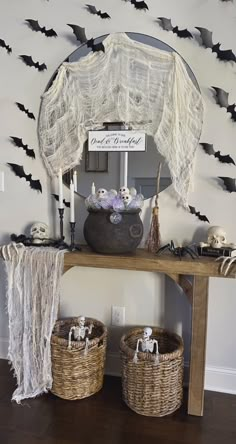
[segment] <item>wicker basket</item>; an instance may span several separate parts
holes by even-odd
[[[142,415],[159,417],[167,415],[173,412],[179,408],[182,402],[183,392],[183,342],[182,338],[175,334],[163,329],[157,328],[152,328],[152,338],[157,339],[159,347],[159,364],[155,364],[155,354],[138,352],[138,362],[134,364],[133,360],[136,347],[137,339],[141,337],[143,332],[143,328],[136,328],[131,330],[121,338],[120,346],[122,363],[122,388],[123,398],[127,405],[137,413]]]
[[[96,393],[102,388],[103,382],[105,359],[107,340],[107,329],[103,323],[91,318],[86,318],[85,326],[92,322],[94,326],[91,335],[88,336],[89,340],[89,345],[87,353],[85,353],[85,342],[72,341],[72,348],[68,350],[68,337],[71,326],[78,325],[78,318],[70,318],[63,320],[58,320],[55,324],[51,340],[52,374],[53,378],[52,393],[64,399],[71,400],[76,400],[88,397]]]

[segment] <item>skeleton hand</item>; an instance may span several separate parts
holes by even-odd
[[[135,365],[138,361],[137,351],[136,351],[133,358],[133,363],[135,363]]]
[[[69,332],[68,343],[68,348],[70,351],[72,347],[71,342],[72,333],[74,332],[75,328],[75,326],[71,327],[71,328]]]
[[[21,248],[25,248],[24,244],[12,242],[6,245],[1,246],[0,249],[0,253],[4,261],[8,261],[11,260],[12,256],[12,254],[19,254],[19,249]]]

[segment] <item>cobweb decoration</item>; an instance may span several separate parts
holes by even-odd
[[[201,132],[203,116],[203,105],[201,95],[189,77],[184,64],[180,56],[174,52],[166,52],[132,40],[124,33],[110,34],[103,42],[106,52],[91,53],[74,63],[63,63],[59,69],[57,76],[49,90],[43,95],[38,129],[41,155],[51,176],[57,175],[61,167],[64,173],[79,164],[82,156],[83,148],[89,130],[103,129],[103,122],[126,122],[133,130],[142,130],[148,135],[153,136],[158,150],[167,161],[171,174],[173,185],[183,204],[187,206],[187,199],[193,173],[193,163]]]

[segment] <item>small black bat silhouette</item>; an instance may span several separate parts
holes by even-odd
[[[70,202],[68,202],[64,199],[63,198],[63,202],[66,207],[70,208]],[[55,200],[59,202],[59,196],[56,194],[52,194],[52,195],[55,199]]]
[[[200,215],[202,214],[198,211],[196,211],[195,207],[191,206],[189,206],[190,213],[198,217],[199,219],[200,220],[204,222],[210,223],[208,219],[205,215]]]
[[[145,1],[141,1],[131,0],[131,4],[133,4],[134,5],[136,9],[143,10],[149,10],[148,6]]]
[[[34,62],[31,56],[25,55],[21,55],[19,56],[26,65],[32,67],[32,66],[39,70],[37,71],[42,71],[47,69],[47,67],[45,63],[41,64],[38,63],[40,62]]]
[[[236,192],[236,180],[235,178],[225,177],[219,177],[219,179],[221,179],[223,181],[227,191],[232,192]]]
[[[24,144],[20,138],[16,137],[10,136],[10,138],[13,144],[18,147],[23,149],[26,153],[26,155],[32,158],[35,158],[35,154],[34,150],[29,148],[27,144]]]
[[[186,29],[180,30],[179,30],[178,26],[173,27],[173,26],[170,19],[163,17],[158,17],[158,19],[161,23],[162,28],[167,31],[171,31],[179,37],[182,38],[193,38],[192,34]]]
[[[85,32],[85,28],[83,28],[77,25],[71,24],[66,24],[72,28],[73,32],[75,35],[77,40],[78,40],[82,43],[86,43],[87,41],[86,33]]]
[[[220,60],[225,61],[231,61],[236,62],[236,57],[232,50],[221,50],[220,48],[221,44],[220,43],[214,44],[212,40],[212,32],[205,28],[200,27],[196,27],[196,28],[200,33],[202,41],[202,45],[206,48],[211,48],[212,52],[217,54],[217,58]]]
[[[30,19],[26,19],[26,21],[31,29],[34,31],[43,33],[45,36],[50,37],[57,37],[57,34],[52,28],[47,30],[45,27],[41,27],[38,22],[37,20]]]
[[[27,109],[26,109],[24,105],[18,102],[16,102],[17,107],[21,110],[20,111],[24,112],[30,119],[34,119],[35,121],[35,117],[34,114]]]
[[[221,155],[220,151],[215,151],[213,145],[213,144],[204,143],[200,143],[200,144],[205,152],[206,153],[209,155],[213,155],[216,158],[221,162],[224,163],[231,164],[235,165],[235,163],[233,159],[232,159],[230,155]]]
[[[72,29],[77,39],[78,40],[82,43],[86,43],[88,48],[92,48],[90,49],[94,52],[102,51],[105,52],[105,49],[103,44],[102,43],[94,44],[94,39],[87,40],[86,34],[85,32],[85,28],[83,28],[77,25],[69,24],[68,24]]]
[[[234,121],[236,121],[236,108],[235,110],[236,105],[234,103],[230,105],[229,106],[228,99],[229,93],[222,89],[217,87],[212,86],[212,89],[214,89],[215,95],[215,99],[217,104],[222,108],[226,108],[227,112],[231,114],[231,119]]]
[[[41,184],[39,180],[33,180],[32,178],[32,174],[26,174],[24,170],[24,167],[20,165],[12,163],[8,163],[8,164],[17,177],[21,178],[25,178],[27,182],[29,182],[30,187],[35,190],[40,191],[42,194],[42,188]]]
[[[94,44],[94,40],[92,37],[91,39],[87,41],[87,47],[92,49],[93,53],[94,52],[102,51],[105,52],[105,48],[102,42],[98,43],[99,44]]]
[[[9,55],[12,51],[12,48],[8,45],[7,45],[3,39],[0,39],[0,47],[2,47],[6,49]]]
[[[100,16],[103,19],[111,18],[108,13],[104,12],[103,14],[101,11],[102,10],[97,10],[95,6],[88,4],[86,4],[86,8],[91,14]]]

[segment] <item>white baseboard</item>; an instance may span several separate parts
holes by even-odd
[[[205,373],[205,390],[227,393],[232,394],[236,394],[236,369],[232,369],[221,367],[220,368],[216,367],[207,366]],[[121,366],[119,353],[111,353],[111,352],[107,354],[106,366],[105,373],[109,375],[116,376],[121,376]],[[185,364],[185,368],[184,385],[187,385],[189,368],[188,364]]]
[[[8,338],[0,338],[0,359],[7,359],[8,353]]]
[[[232,394],[236,394],[236,369],[231,368],[215,367],[207,366],[205,374],[205,389],[207,390],[220,392]]]

